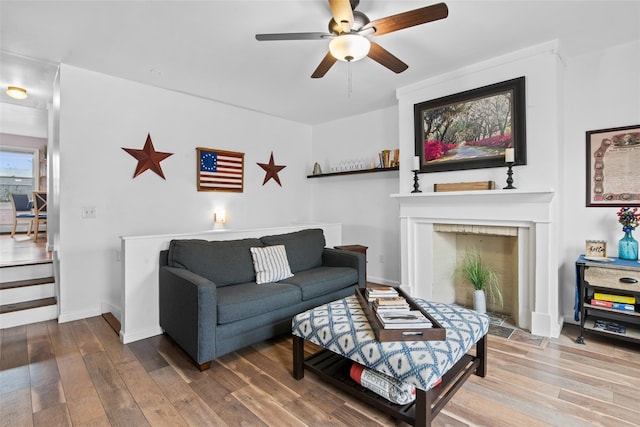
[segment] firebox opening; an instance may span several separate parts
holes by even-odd
[[[434,276],[435,280],[433,294],[435,300],[450,303],[454,303],[473,308],[473,287],[458,272],[459,267],[462,263],[467,252],[474,251],[478,252],[482,258],[483,262],[493,267],[496,272],[503,297],[503,307],[487,296],[487,311],[512,316],[517,323],[518,309],[518,229],[511,227],[490,227],[446,224],[434,224]]]

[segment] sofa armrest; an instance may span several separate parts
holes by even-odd
[[[366,259],[364,254],[357,252],[348,251],[331,248],[324,248],[322,259],[322,266],[339,267],[350,267],[356,269],[358,273],[358,287],[364,288],[366,285],[366,277],[365,273],[366,269]]]
[[[217,319],[217,289],[215,284],[209,280],[184,269],[162,266],[159,275],[159,297],[160,325],[168,335],[172,337],[193,359],[199,365],[203,365],[215,358],[215,343]]]

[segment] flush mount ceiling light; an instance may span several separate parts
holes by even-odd
[[[27,98],[27,93],[26,89],[20,87],[14,86],[8,86],[7,91],[6,93],[11,97],[15,99],[21,100]]]
[[[333,57],[339,60],[348,62],[360,60],[361,59],[368,55],[371,44],[367,38],[356,34],[343,34],[331,40],[329,45],[329,49]]]

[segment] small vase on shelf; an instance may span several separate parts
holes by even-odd
[[[632,232],[629,230],[625,232],[625,236],[619,240],[618,253],[618,258],[626,260],[638,260],[638,241],[633,237]]]

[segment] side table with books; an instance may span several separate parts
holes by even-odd
[[[580,335],[575,341],[584,345],[584,333],[590,333],[633,342],[640,343],[640,262],[623,260],[615,258],[608,258],[596,261],[580,256],[576,262],[577,287],[576,298],[576,315],[580,321]]]

